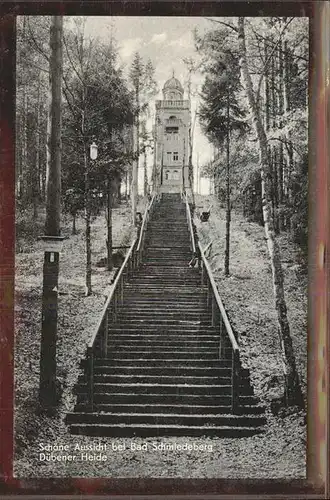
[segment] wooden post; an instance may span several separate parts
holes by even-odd
[[[129,279],[131,274],[132,264],[132,256],[130,256],[127,263],[127,278]]]
[[[201,285],[204,285],[204,263],[202,259],[201,264]]]
[[[232,391],[231,404],[232,412],[233,414],[237,413],[239,400],[239,385],[238,370],[239,366],[238,351],[234,350],[232,352]]]
[[[124,282],[123,275],[122,273],[120,280],[120,304],[123,305],[124,297]]]
[[[219,352],[219,359],[221,359],[225,356],[223,356],[224,352],[224,336],[223,332],[224,324],[221,316],[220,314],[219,331],[220,335]]]
[[[102,353],[104,357],[107,357],[108,346],[108,342],[109,324],[109,317],[108,310],[107,310],[104,321],[103,330],[103,336],[102,334],[103,340],[103,348]]]
[[[115,323],[117,319],[117,290],[115,290],[113,300],[113,317]]]
[[[212,307],[212,326],[215,326],[216,324],[216,301],[214,296],[212,296],[211,309]]]
[[[212,287],[210,282],[208,279],[207,299],[207,307],[211,307],[210,306],[212,295]]]
[[[87,368],[88,372],[87,375],[88,397],[88,404],[90,408],[91,413],[92,412],[94,408],[94,361],[93,348],[88,346],[87,351]]]

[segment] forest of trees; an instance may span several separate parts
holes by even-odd
[[[275,232],[289,231],[294,241],[299,244],[305,256],[307,252],[308,127],[308,69],[309,49],[307,20],[303,18],[270,18],[245,19],[244,28],[248,67],[253,89],[253,96],[266,135],[271,211]],[[237,117],[241,127],[231,137],[231,202],[242,207],[245,215],[256,222],[263,224],[261,196],[261,177],[259,168],[257,135],[252,126],[252,109],[246,93],[247,84],[240,77],[240,61],[242,48],[239,43],[237,21],[228,19],[228,25],[213,21],[213,30],[208,31],[204,37],[195,32],[196,48],[202,57],[205,79],[201,93],[202,101],[199,112],[203,130],[217,151],[215,160],[204,168],[205,174],[214,177],[215,193],[224,200],[226,188],[224,175],[226,151],[226,95],[228,87],[223,81],[229,71],[233,72],[231,80],[230,107],[233,121]]]
[[[231,210],[233,206],[241,207],[246,217],[263,225],[271,264],[279,337],[282,350],[288,402],[298,403],[301,398],[287,315],[278,235],[285,232],[300,246],[303,255],[307,256],[308,123],[308,37],[307,20],[302,18],[269,18],[230,18],[210,20],[210,28],[202,34],[194,31],[195,47],[201,63],[187,58],[188,95],[191,96],[191,75],[198,70],[203,76],[198,115],[203,131],[217,152],[213,161],[204,168],[203,174],[213,178],[217,198],[226,205],[226,237],[225,274],[229,275],[230,235]],[[112,210],[114,198],[120,195],[122,183],[130,196],[133,225],[136,221],[139,163],[143,154],[144,179],[143,188],[145,196],[150,191],[150,180],[147,174],[147,152],[152,151],[154,138],[147,128],[150,100],[158,93],[152,61],[145,61],[137,51],[129,68],[123,68],[119,60],[117,43],[110,30],[107,42],[86,35],[86,17],[62,18],[60,48],[61,112],[60,121],[61,137],[58,146],[61,150],[60,196],[62,209],[72,217],[72,232],[76,230],[76,216],[84,215],[86,248],[86,296],[92,293],[91,268],[92,245],[90,228],[93,216],[104,209],[107,217],[107,267],[112,269]],[[32,209],[33,217],[37,219],[39,209],[46,204],[47,175],[49,164],[50,129],[52,120],[49,104],[51,100],[51,54],[50,31],[55,18],[23,16],[17,19],[17,50],[16,189],[17,211]],[[189,178],[192,185],[194,118],[190,132]],[[90,145],[96,142],[98,149],[97,159],[90,159]]]
[[[103,41],[86,34],[86,17],[64,18],[62,47],[63,67],[62,83],[61,158],[61,209],[72,216],[72,232],[76,232],[76,218],[78,214],[84,215],[86,223],[86,293],[91,294],[91,252],[90,229],[91,218],[102,209],[106,209],[108,226],[107,245],[107,268],[112,269],[111,208],[115,197],[120,197],[121,185],[125,185],[125,191],[131,200],[134,225],[138,192],[137,185],[138,162],[141,154],[152,148],[152,135],[146,128],[146,118],[148,111],[148,100],[157,92],[154,77],[154,69],[150,60],[145,62],[137,52],[130,67],[125,72],[119,61],[117,42],[110,31],[108,41]],[[44,206],[46,199],[47,134],[49,118],[49,61],[51,48],[49,40],[51,17],[24,16],[17,19],[17,99],[16,184],[17,210],[24,210],[32,206],[34,218],[38,216],[38,208]],[[92,143],[96,143],[98,150],[97,160],[91,161],[89,157],[89,148]],[[144,192],[148,192],[148,179],[145,171]]]
[[[307,234],[308,144],[308,32],[306,19],[292,18],[256,18],[250,19],[241,17],[236,19],[214,20],[212,29],[203,36],[195,32],[196,47],[202,58],[205,78],[201,94],[202,99],[199,114],[203,130],[218,152],[215,159],[205,170],[206,175],[214,177],[215,191],[221,200],[226,200],[227,212],[225,271],[229,274],[230,209],[232,205],[241,206],[245,215],[264,226],[272,273],[275,304],[286,385],[286,399],[289,404],[302,404],[302,397],[293,349],[284,290],[284,282],[280,248],[277,235],[285,230],[301,248],[306,258],[307,246]]]

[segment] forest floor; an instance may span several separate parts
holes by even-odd
[[[84,297],[84,241],[83,220],[78,221],[78,235],[70,235],[70,220],[64,220],[62,233],[67,237],[60,260],[58,346],[58,374],[63,390],[61,401],[57,413],[51,416],[40,411],[38,400],[42,275],[43,252],[36,236],[42,233],[43,217],[32,223],[27,215],[18,217],[16,268],[15,433],[15,454],[14,475],[21,478],[56,477],[78,477],[155,478],[159,477],[196,478],[305,478],[306,420],[304,412],[293,409],[289,411],[282,409],[275,416],[270,410],[270,402],[281,393],[281,364],[272,294],[272,284],[267,251],[262,228],[246,221],[237,213],[233,212],[231,239],[231,275],[226,279],[223,274],[225,211],[215,204],[212,209],[209,222],[201,223],[196,219],[203,247],[212,239],[214,243],[210,260],[218,281],[220,293],[241,345],[243,365],[250,368],[255,392],[267,406],[267,424],[264,433],[252,437],[235,439],[170,437],[149,439],[135,438],[94,438],[70,435],[64,423],[64,415],[73,408],[75,398],[72,391],[79,373],[79,361],[84,357],[86,345],[99,318],[111,276],[105,269],[96,267],[96,262],[106,254],[105,243],[106,224],[104,216],[96,218],[92,226],[93,250],[93,296]],[[304,392],[306,391],[306,293],[307,280],[301,269],[295,248],[285,238],[281,238],[284,259],[287,298],[293,341]],[[68,445],[71,452],[80,447],[101,443],[107,446],[106,461],[66,462],[40,461],[41,444]],[[114,211],[114,245],[127,244],[132,236],[128,207],[123,205]],[[162,451],[154,445],[169,444],[184,445],[188,443],[204,449],[188,451]],[[198,196],[196,213],[210,201]],[[121,444],[121,450],[115,448]]]

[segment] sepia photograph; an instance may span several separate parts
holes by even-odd
[[[15,298],[14,407],[14,477],[19,478],[151,478],[306,479],[308,256],[308,197],[309,19],[305,17],[48,16],[19,15],[16,24]]]

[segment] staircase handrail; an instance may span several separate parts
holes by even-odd
[[[153,203],[155,199],[154,194],[151,201],[147,206],[144,215],[139,236],[135,237],[118,272],[102,310],[99,320],[91,338],[87,345],[87,377],[88,401],[91,411],[93,411],[94,403],[94,351],[96,344],[96,340],[99,336],[100,344],[100,350],[105,357],[107,355],[109,312],[112,305],[112,314],[115,320],[117,315],[118,303],[123,304],[124,274],[126,270],[127,276],[141,265],[144,241],[144,237],[150,213],[153,207]]]
[[[219,328],[220,337],[219,354],[219,358],[222,359],[224,351],[224,329],[230,341],[232,352],[231,366],[232,368],[231,393],[231,404],[232,412],[236,414],[239,403],[239,388],[240,366],[240,349],[232,328],[222,301],[210,266],[202,249],[200,242],[197,243],[201,254],[201,281],[203,286],[206,278],[208,289],[207,298],[208,306],[211,301],[212,321],[212,325]],[[220,318],[218,318],[216,307],[217,307],[220,314]]]
[[[189,208],[188,198],[186,194],[184,192],[182,195],[185,201],[186,209],[187,220],[188,224],[191,242],[191,246],[193,254],[194,257],[196,254],[196,250],[195,237],[193,229],[191,214],[190,207]]]
[[[214,278],[211,268],[206,258],[203,250],[201,246],[200,242],[198,242],[199,248],[200,248],[202,261],[207,273],[211,287],[221,315],[229,338],[233,349],[236,351],[239,351],[239,347],[231,326],[225,309],[221,298],[216,284]]]
[[[131,256],[133,255],[134,249],[137,243],[137,237],[135,237],[127,253],[113,284],[110,292],[103,307],[101,315],[96,328],[90,341],[88,344],[88,347],[93,347],[97,336],[102,326],[105,317],[111,302],[114,296],[118,285],[123,276],[124,271]]]
[[[137,248],[137,252],[143,251],[143,248],[146,230],[147,224],[149,221],[150,214],[153,207],[154,201],[156,197],[156,193],[154,193],[151,200],[148,204],[144,214],[140,232],[138,244]]]

